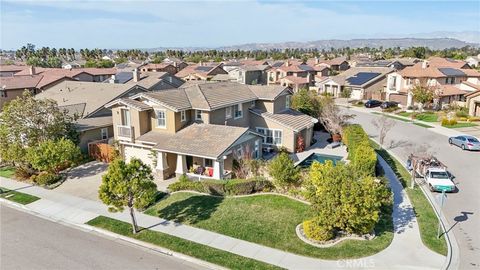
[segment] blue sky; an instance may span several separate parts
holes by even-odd
[[[403,1],[399,0],[383,1],[264,1],[130,1],[120,0],[116,1],[104,0],[89,1],[67,0],[48,1],[36,0],[1,0],[1,31],[0,48],[5,49],[19,48],[29,42],[41,46],[83,48],[81,47],[119,48],[186,47],[195,46],[221,46],[257,42],[303,41],[326,39],[339,39],[383,37],[403,37],[409,34],[443,31],[480,31],[480,1]]]

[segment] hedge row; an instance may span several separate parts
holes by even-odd
[[[373,147],[371,146],[368,135],[366,133],[360,125],[349,125],[343,129],[342,138],[348,149],[348,157],[355,171],[359,174],[365,176],[375,176],[375,169],[377,161],[377,156],[375,151]]]
[[[167,189],[171,191],[190,190],[222,196],[227,195],[246,195],[251,194],[256,192],[272,190],[273,186],[271,182],[261,177],[257,177],[259,178],[245,179],[217,180],[211,180],[193,181],[182,178],[178,181],[169,185]]]

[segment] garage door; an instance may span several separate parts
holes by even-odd
[[[361,90],[352,90],[351,94],[351,98],[355,100],[361,100],[363,99],[363,95]]]
[[[137,147],[126,145],[124,145],[124,149],[125,157],[126,162],[130,162],[131,158],[136,158],[140,159],[144,163],[148,165],[153,168],[153,162],[151,154],[151,149],[149,149]]]
[[[404,106],[406,106],[407,102],[407,95],[397,94],[390,94],[389,99],[389,101],[392,101],[397,102]]]

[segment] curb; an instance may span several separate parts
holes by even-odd
[[[78,229],[82,231],[91,233],[95,232],[101,236],[121,240],[131,245],[165,255],[173,257],[189,262],[205,267],[209,269],[218,270],[226,270],[226,268],[177,252],[152,244],[131,238],[85,224],[81,224],[70,222],[63,220],[57,220],[52,218],[48,216],[43,215],[30,209],[27,206],[4,199],[5,198],[0,198],[0,203],[7,205],[7,206],[49,221],[61,224],[68,227]]]
[[[445,233],[449,224],[442,212],[439,209],[437,204],[433,198],[433,195],[425,190],[423,186],[416,184],[422,191],[424,195],[427,199],[429,203],[432,207],[436,215],[439,220],[443,230],[445,238],[447,242],[447,251],[446,260],[442,268],[443,269],[459,269],[459,248],[455,237],[453,232],[449,232]],[[404,167],[402,160],[396,155],[389,150],[385,149],[389,154],[400,162]],[[410,187],[406,187],[403,189],[407,189]]]

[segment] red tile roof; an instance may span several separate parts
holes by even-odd
[[[36,88],[39,82],[40,82],[43,77],[42,75],[19,75],[21,76],[4,77],[0,77],[0,87],[6,89],[4,90],[23,89],[29,89]]]
[[[440,88],[440,92],[439,96],[445,96],[462,95],[470,92],[467,91],[464,91],[452,85],[442,85]]]
[[[295,84],[305,84],[309,83],[309,82],[308,78],[293,76],[287,76],[280,79],[285,80],[287,80]]]

